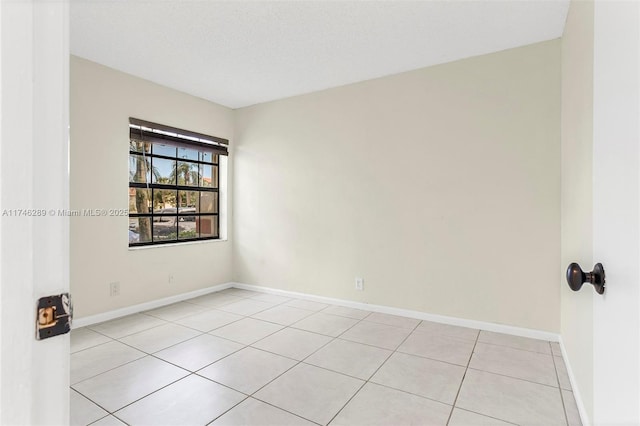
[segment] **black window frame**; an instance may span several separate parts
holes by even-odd
[[[228,140],[221,138],[150,122],[130,117],[129,122],[130,133],[129,167],[131,167],[132,156],[142,156],[145,163],[145,182],[132,182],[133,178],[129,176],[129,195],[137,189],[149,189],[148,199],[149,213],[129,212],[128,220],[129,240],[129,247],[135,247],[185,243],[220,239],[220,157],[228,155]],[[197,206],[201,207],[202,194],[215,193],[215,213],[195,211],[180,211],[180,191],[197,192],[198,201]],[[153,159],[174,161],[174,183],[155,182],[153,171]],[[175,212],[157,212],[154,207],[156,191],[175,191]],[[149,241],[131,242],[131,219],[149,218]],[[168,218],[174,221],[175,239],[154,240],[154,227]],[[197,168],[197,185],[180,184],[178,169],[179,163],[186,163]],[[180,238],[180,223],[191,220],[195,222],[196,231],[200,227],[196,237]],[[202,218],[212,217],[211,226],[216,222],[215,233],[211,236],[201,237]],[[176,151],[175,156],[154,153],[153,144],[161,144],[173,147]],[[198,151],[197,159],[179,158],[179,147]],[[202,186],[204,173],[201,172],[205,166],[211,166],[211,186]],[[132,141],[143,142],[142,151],[132,149]],[[211,161],[204,161],[202,153],[210,153]]]

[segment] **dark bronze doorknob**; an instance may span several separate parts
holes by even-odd
[[[578,291],[582,287],[583,283],[587,282],[593,285],[597,293],[603,294],[605,290],[605,272],[601,263],[598,263],[594,266],[593,271],[585,273],[577,263],[571,263],[568,268],[566,274],[566,278],[570,288],[574,291]]]

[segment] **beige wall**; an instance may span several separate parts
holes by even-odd
[[[236,121],[234,222],[234,281],[465,318],[558,332],[560,328],[560,290],[558,286],[560,242],[560,42],[555,40],[238,110]],[[365,277],[365,292],[354,291],[355,276]]]
[[[594,6],[592,1],[575,1],[571,3],[562,41],[562,133],[561,226],[562,230],[561,245],[561,333],[565,347],[587,414],[593,419],[593,291],[589,288],[576,293],[570,290],[564,277],[565,269],[570,262],[577,262],[585,269],[591,270],[593,265],[592,202],[593,101],[593,52]]]
[[[71,209],[128,209],[128,120],[130,116],[233,140],[234,111],[76,57],[71,57],[71,179],[70,198]],[[128,250],[128,217],[71,217],[71,288],[74,298],[77,318],[231,281],[231,242],[211,242]],[[121,296],[109,297],[109,282],[120,281]],[[169,284],[169,274],[173,274],[175,280]]]

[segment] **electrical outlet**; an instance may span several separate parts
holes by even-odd
[[[174,281],[174,276],[173,274],[169,274],[168,278],[168,282],[171,283],[175,282]]]
[[[118,296],[120,295],[120,283],[118,282],[113,282],[109,284],[110,294],[111,297]]]
[[[359,291],[363,291],[364,289],[364,279],[361,277],[356,277],[355,280],[355,289]]]

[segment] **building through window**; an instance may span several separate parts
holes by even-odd
[[[198,133],[131,118],[130,123],[129,168],[129,246],[173,243],[220,238],[220,157],[228,155],[228,140]]]

